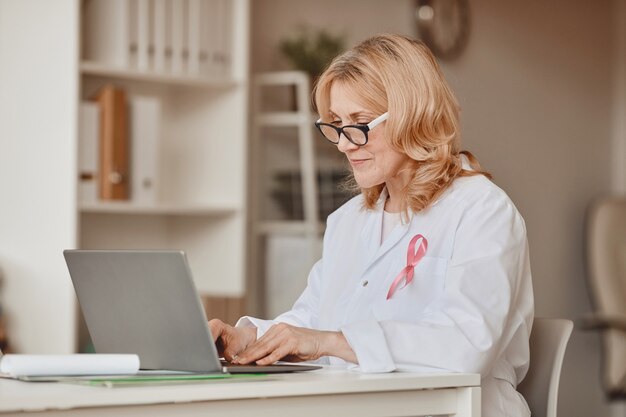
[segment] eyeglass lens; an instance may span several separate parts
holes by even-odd
[[[365,132],[358,128],[354,127],[347,126],[342,129],[343,133],[349,140],[355,144],[359,145],[363,145],[367,142],[367,138]],[[339,143],[340,134],[335,128],[327,125],[322,124],[319,126],[321,132],[326,139],[334,143]]]

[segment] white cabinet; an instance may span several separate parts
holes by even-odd
[[[187,17],[199,9],[204,13],[219,9],[227,21],[219,21],[223,31],[219,34],[220,50],[208,53],[225,62],[220,71],[203,71],[200,58],[186,70],[170,71],[167,62],[155,65],[151,56],[125,61],[121,65],[85,59],[85,10],[93,0],[59,0],[50,5],[32,0],[1,0],[0,5],[0,124],[1,133],[0,182],[10,194],[0,210],[0,264],[6,275],[5,305],[15,349],[27,352],[67,352],[75,349],[76,315],[73,291],[62,257],[62,250],[68,248],[132,249],[137,248],[165,248],[186,250],[198,289],[205,294],[242,297],[245,290],[245,269],[247,198],[248,54],[249,0],[113,0],[98,3],[104,7],[136,7],[131,13],[158,13],[157,8],[169,15],[173,3],[185,4]],[[103,86],[112,83],[124,89],[128,96],[154,97],[161,103],[158,173],[159,193],[155,202],[137,204],[132,201],[100,201],[81,203],[77,197],[78,114],[80,101],[89,99]],[[183,43],[181,53],[188,55],[203,48],[202,42]],[[137,45],[149,44],[154,37],[151,31],[147,39],[140,38]],[[219,35],[203,32],[202,25],[195,29],[205,37]]]

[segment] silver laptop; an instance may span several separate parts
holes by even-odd
[[[64,256],[96,353],[136,353],[139,357],[142,370],[168,370],[207,373],[219,372],[242,373],[265,373],[288,372],[318,369],[320,366],[280,364],[265,366],[243,365],[229,366],[221,362],[211,336],[203,307],[195,287],[185,254],[179,251],[121,251],[99,250],[64,250]]]

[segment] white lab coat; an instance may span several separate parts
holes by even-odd
[[[450,187],[429,209],[411,215],[409,223],[398,225],[381,245],[381,226],[386,190],[373,210],[363,209],[363,196],[355,197],[329,216],[324,240],[323,255],[310,272],[308,285],[291,310],[270,321],[244,316],[237,326],[256,326],[258,338],[277,321],[313,329],[342,331],[358,359],[358,365],[347,364],[341,359],[330,357],[323,359],[332,364],[342,364],[362,372],[388,372],[393,371],[438,372],[444,371],[478,373],[482,375],[482,416],[530,416],[524,398],[514,389],[526,374],[529,363],[529,338],[533,317],[533,295],[525,225],[521,216],[505,193],[484,176],[457,178]],[[387,293],[395,277],[406,266],[409,241],[418,233],[428,240],[427,254],[416,266],[413,281],[386,300]]]

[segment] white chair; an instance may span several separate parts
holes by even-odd
[[[609,401],[623,404],[626,394],[626,198],[607,197],[596,200],[589,208],[586,221],[586,255],[589,289],[594,311],[580,321],[580,328],[598,330],[601,336],[602,346],[602,385]]]
[[[561,369],[566,349],[573,327],[573,322],[569,320],[559,319],[535,318],[530,338],[530,368],[525,378],[518,387],[518,391],[524,396],[530,408],[532,417],[557,417],[557,408],[558,392]]]

